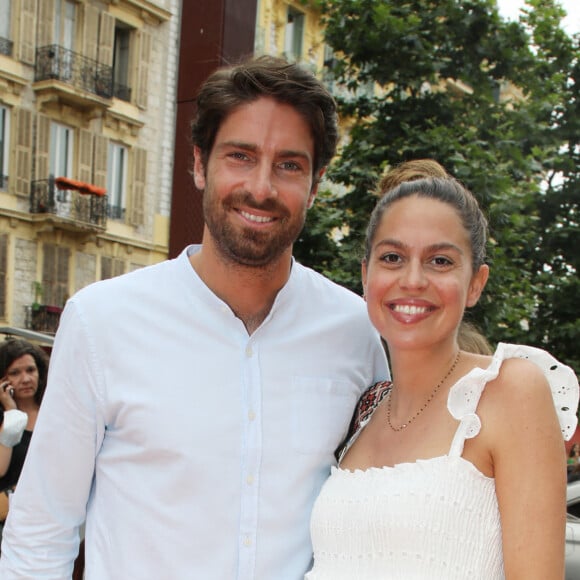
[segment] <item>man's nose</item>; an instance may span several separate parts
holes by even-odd
[[[251,173],[248,180],[247,189],[257,201],[262,201],[277,195],[277,191],[274,182],[274,171],[269,163],[259,163]]]

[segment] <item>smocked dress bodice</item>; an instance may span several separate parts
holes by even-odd
[[[549,382],[564,438],[569,439],[575,431],[578,400],[578,382],[573,371],[542,350],[530,347],[500,343],[487,369],[474,368],[450,389],[447,405],[449,411],[459,424],[447,455],[409,463],[351,471],[334,467],[314,506],[311,521],[311,533],[314,551],[314,567],[306,576],[306,580],[412,580],[443,579],[498,580],[504,578],[500,519],[494,479],[486,476],[462,456],[465,440],[476,436],[482,426],[476,410],[486,384],[497,377],[503,361],[515,357],[528,358],[543,369]],[[377,388],[369,388],[371,404],[343,452],[341,458],[368,423],[390,385],[383,383]]]

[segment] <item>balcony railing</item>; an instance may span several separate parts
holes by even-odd
[[[8,39],[1,37],[0,38],[0,54],[7,56],[12,56],[13,46],[13,42]]]
[[[51,334],[55,334],[57,330],[60,321],[60,317],[63,310],[61,307],[48,305],[34,304],[25,307],[26,318],[25,323],[27,329]]]
[[[74,87],[105,98],[112,98],[114,86],[113,79],[113,67],[105,65],[57,45],[47,45],[37,49],[36,53],[35,76],[35,81],[56,80],[64,82]]]
[[[0,191],[5,191],[8,189],[9,177],[0,173]]]
[[[107,196],[83,193],[79,191],[68,189],[60,189],[56,184],[55,179],[51,178],[31,182],[30,208],[31,214],[50,214],[73,221],[80,224],[84,224],[102,229],[106,229],[107,211]]]

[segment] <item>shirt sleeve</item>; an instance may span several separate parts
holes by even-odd
[[[11,501],[9,514],[3,533],[0,576],[3,580],[43,579],[70,580],[75,559],[78,553],[79,529],[85,519],[85,511],[93,479],[96,453],[104,431],[104,422],[99,412],[100,402],[97,385],[100,381],[95,352],[77,305],[70,300],[62,315],[49,366],[48,384],[40,410],[23,470]]]

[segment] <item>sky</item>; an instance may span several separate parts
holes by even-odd
[[[571,34],[576,32],[580,32],[580,0],[560,0],[560,2],[568,14],[563,23],[565,30]],[[499,8],[500,14],[507,18],[517,20],[519,15],[519,10],[525,4],[524,0],[497,0]]]

